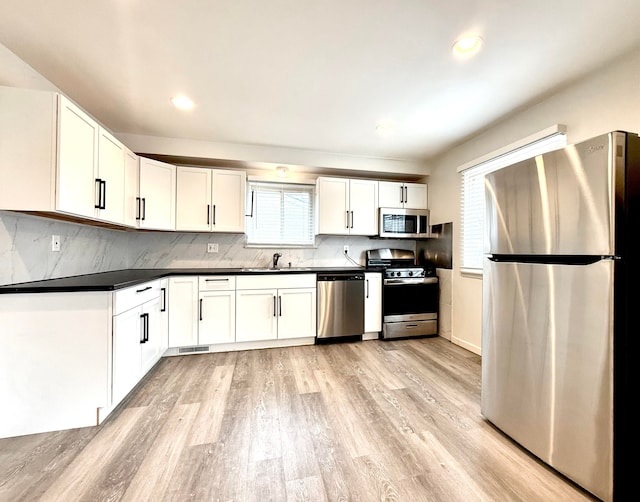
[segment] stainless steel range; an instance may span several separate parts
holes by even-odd
[[[380,267],[383,272],[383,296],[382,300],[383,322],[382,339],[389,339],[438,335],[438,317],[439,285],[435,268],[417,265],[415,255],[413,251],[386,248],[367,251],[367,268]]]

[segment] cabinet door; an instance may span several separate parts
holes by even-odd
[[[175,347],[197,345],[198,341],[198,276],[191,277],[170,277],[169,282],[169,347]]]
[[[349,179],[319,177],[317,181],[318,211],[318,234],[331,234],[344,235],[349,234],[349,225],[350,221],[349,208]]]
[[[382,329],[382,275],[379,273],[365,273],[365,323],[364,332],[380,332]]]
[[[95,196],[97,192],[96,186],[98,130],[99,126],[91,117],[63,96],[59,96],[58,153],[57,188],[56,207],[59,211],[92,218],[95,214],[97,200]]]
[[[310,337],[316,337],[316,288],[306,288],[302,289],[284,289],[278,290],[278,339]]]
[[[264,340],[273,340],[277,339],[277,290],[242,290],[236,292],[236,342]]]
[[[176,166],[170,164],[140,157],[140,191],[141,205],[140,228],[163,230],[175,230],[175,206]]]
[[[139,160],[138,156],[128,149],[125,148],[124,159],[124,203],[123,224],[132,227],[137,227],[140,216],[139,181]]]
[[[160,354],[164,354],[169,345],[169,316],[168,299],[169,279],[165,278],[160,281],[160,318],[159,322]]]
[[[378,195],[379,207],[398,208],[402,208],[404,199],[404,188],[403,183],[396,182],[379,181],[379,190]]]
[[[134,387],[141,377],[141,343],[143,339],[142,324],[142,309],[138,307],[127,311],[114,317],[113,336],[112,388],[112,405],[114,406],[122,400],[130,390]]]
[[[411,183],[405,183],[405,202],[404,207],[411,209],[427,209],[427,184]]]
[[[96,186],[97,192],[96,205],[100,207],[96,208],[96,217],[102,220],[122,224],[124,220],[124,193],[125,163],[125,146],[106,130],[99,128],[98,151],[98,173],[97,178],[98,182]]]
[[[245,172],[219,170],[212,170],[213,198],[212,231],[221,232],[244,232],[245,226],[245,206],[246,176]]]
[[[187,231],[211,231],[213,211],[212,205],[211,169],[199,168],[177,167],[176,172],[176,229]]]
[[[349,199],[350,205],[350,235],[376,235],[378,231],[378,182],[371,180],[364,180],[352,179],[350,182],[350,195]]]
[[[142,312],[141,316],[143,340],[140,346],[140,357],[141,377],[145,375],[153,366],[157,362],[161,355],[161,349],[162,343],[161,338],[162,334],[161,323],[161,314],[160,310],[162,298],[158,297],[153,300],[146,303],[142,306]]]
[[[236,321],[235,310],[235,291],[208,291],[200,293],[200,306],[199,329],[198,340],[199,344],[231,343],[235,341],[235,325]]]

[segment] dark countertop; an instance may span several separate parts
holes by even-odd
[[[20,283],[0,286],[0,294],[23,293],[68,292],[95,291],[113,291],[137,285],[146,282],[171,276],[198,275],[278,275],[282,273],[293,273],[298,274],[307,273],[348,272],[364,271],[379,272],[382,268],[374,268],[354,267],[316,267],[288,269],[284,267],[281,272],[243,268],[182,268],[160,269],[127,269],[44,280]]]

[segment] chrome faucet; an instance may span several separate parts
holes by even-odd
[[[280,253],[274,253],[273,258],[273,267],[274,269],[277,268],[279,258],[283,255]]]

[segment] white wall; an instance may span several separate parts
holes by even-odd
[[[435,162],[430,179],[430,207],[433,223],[453,221],[454,266],[452,276],[452,342],[481,355],[482,291],[482,278],[463,276],[460,271],[460,176],[456,171],[459,166],[555,124],[565,124],[567,128],[567,142],[571,144],[613,130],[624,130],[635,132],[640,131],[640,49],[595,72],[589,76],[544,99],[532,106],[487,129],[481,134],[452,149]]]

